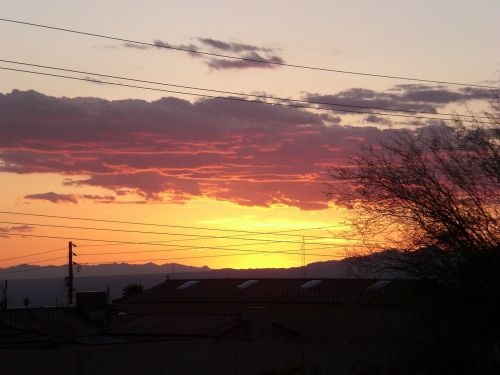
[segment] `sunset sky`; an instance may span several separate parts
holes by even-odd
[[[104,81],[88,82],[0,70],[0,211],[0,268],[31,262],[42,265],[64,264],[65,248],[68,240],[76,242],[79,263],[127,261],[186,264],[215,267],[299,267],[303,235],[309,262],[342,258],[359,242],[342,239],[341,233],[349,228],[350,210],[327,201],[328,166],[345,165],[353,152],[401,128],[437,126],[437,120],[304,109],[210,98],[105,84],[113,82],[201,94],[205,92],[71,73],[63,73],[0,61],[0,67],[36,71]],[[4,0],[0,10],[0,18],[33,23],[206,52],[339,70],[471,84],[476,86],[441,85],[255,63],[110,40],[0,21],[0,59],[115,76],[239,93],[432,113],[465,113],[484,110],[494,90],[477,86],[498,86],[500,66],[500,1],[251,1],[46,1]],[[161,224],[152,226],[16,215],[7,212]],[[156,246],[132,243],[169,241]],[[52,252],[22,259],[18,257],[47,251]],[[107,244],[96,240],[131,242]]]

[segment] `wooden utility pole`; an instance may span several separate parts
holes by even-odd
[[[73,303],[73,255],[75,255],[72,248],[77,246],[70,241],[68,243],[68,285],[67,283],[68,289],[68,305],[72,305]]]

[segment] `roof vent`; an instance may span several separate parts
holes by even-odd
[[[391,281],[386,280],[382,280],[374,283],[367,288],[367,290],[378,290],[382,288],[391,283]]]
[[[177,289],[183,290],[187,289],[196,284],[200,282],[197,280],[191,280],[184,283],[177,287]]]
[[[305,283],[300,286],[301,289],[308,289],[322,282],[322,280],[311,280]]]
[[[238,289],[244,289],[249,287],[257,283],[258,283],[259,280],[251,279],[252,280],[248,280],[242,283],[237,286]]]

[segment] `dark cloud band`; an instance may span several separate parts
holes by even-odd
[[[323,192],[328,178],[327,167],[331,165],[346,165],[349,157],[363,143],[369,144],[397,132],[397,128],[382,130],[374,126],[341,126],[341,117],[314,113],[295,108],[268,106],[212,99],[191,102],[171,97],[149,102],[141,100],[119,100],[111,101],[94,98],[57,98],[30,91],[15,91],[0,95],[0,171],[16,173],[56,173],[66,176],[66,186],[93,186],[108,189],[114,193],[107,196],[60,194],[54,192],[29,194],[26,198],[61,203],[74,203],[83,199],[104,203],[119,202],[132,192],[142,196],[142,201],[161,201],[181,204],[193,198],[204,197],[251,206],[267,206],[279,204],[306,209],[321,209],[329,206]],[[331,96],[357,102],[386,100],[386,94],[403,105],[411,98],[411,105],[419,104],[437,108],[443,100],[432,96],[412,95],[424,89],[403,87],[388,94],[356,89],[345,91]],[[454,97],[459,102],[476,98],[480,93],[460,91]],[[366,119],[368,123],[379,124],[384,120],[370,114]]]

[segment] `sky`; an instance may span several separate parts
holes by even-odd
[[[147,46],[4,22],[0,22],[0,59],[82,71],[90,74],[69,74],[0,61],[0,67],[68,75],[94,81],[89,82],[0,70],[0,268],[30,262],[41,265],[63,264],[68,239],[78,244],[78,261],[83,264],[122,261],[178,263],[219,268],[287,267],[302,265],[302,248],[306,248],[306,262],[339,259],[358,249],[359,240],[343,238],[353,212],[327,199],[328,167],[348,165],[351,154],[402,129],[438,125],[436,120],[384,116],[372,113],[354,114],[225,100],[161,91],[166,90],[198,94],[207,92],[97,77],[94,73],[237,93],[267,96],[434,113],[466,113],[483,110],[494,91],[485,88],[415,82],[254,63],[175,51],[158,46],[169,46],[254,59],[266,59],[280,63],[498,87],[500,64],[500,3],[496,1],[289,1],[119,1],[3,1],[0,18],[22,21],[146,42],[157,46]],[[116,223],[6,214],[10,212],[107,220]],[[108,85],[112,82],[144,86],[155,90]],[[164,224],[160,226],[126,224],[115,221]],[[96,240],[119,241],[123,243],[105,243]]]

